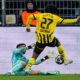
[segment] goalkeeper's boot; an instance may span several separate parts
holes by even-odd
[[[54,71],[48,71],[47,74],[50,75],[56,75],[60,74],[60,71],[56,70]]]
[[[67,59],[64,61],[64,65],[67,65],[73,63],[73,60],[69,60]]]

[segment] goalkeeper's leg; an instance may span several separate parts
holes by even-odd
[[[26,65],[27,64],[23,61],[17,61],[10,71],[5,74],[9,75],[8,74],[14,75],[15,73],[16,72],[25,67]]]
[[[29,75],[55,75],[60,74],[60,71],[56,70],[46,71],[36,71],[32,70]]]

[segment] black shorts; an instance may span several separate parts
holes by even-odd
[[[36,42],[36,44],[34,50],[35,53],[39,54],[43,51],[46,46],[53,47],[58,47],[60,44],[59,40],[55,37],[54,37],[53,41],[51,43],[45,44],[40,43]]]

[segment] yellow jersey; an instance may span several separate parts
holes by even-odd
[[[39,14],[35,14],[30,16],[26,25],[27,28],[30,28],[30,23],[32,19],[36,19],[37,20],[36,29],[36,40],[38,43],[47,44],[52,42],[54,38],[54,34],[53,34],[56,28],[56,25],[62,23],[63,23],[63,24],[67,22],[67,23],[71,23],[69,21],[67,18],[65,22],[62,22],[65,20],[60,17],[56,15],[49,13],[41,13]],[[71,19],[73,20],[69,20],[73,22],[72,23],[77,21],[77,19]]]

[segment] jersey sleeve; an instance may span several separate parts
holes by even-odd
[[[33,14],[28,17],[28,20],[26,24],[26,28],[29,29],[30,29],[30,24],[32,20],[38,20],[39,18],[39,16],[41,13],[37,14]]]
[[[56,23],[61,24],[62,23],[64,19],[58,16],[56,18],[58,22]]]
[[[75,23],[79,20],[75,19],[64,19],[61,24],[68,24]]]
[[[37,14],[33,14],[34,19],[38,20],[39,18],[41,13]]]
[[[27,48],[18,48],[20,49],[17,48],[13,50],[13,53],[16,55],[21,54],[27,50]]]
[[[29,29],[30,29],[30,24],[33,19],[34,19],[33,15],[30,15],[28,18],[26,25],[26,28]]]
[[[78,21],[77,18],[73,19],[64,19],[58,16],[57,15],[58,24],[67,24],[76,23]]]

